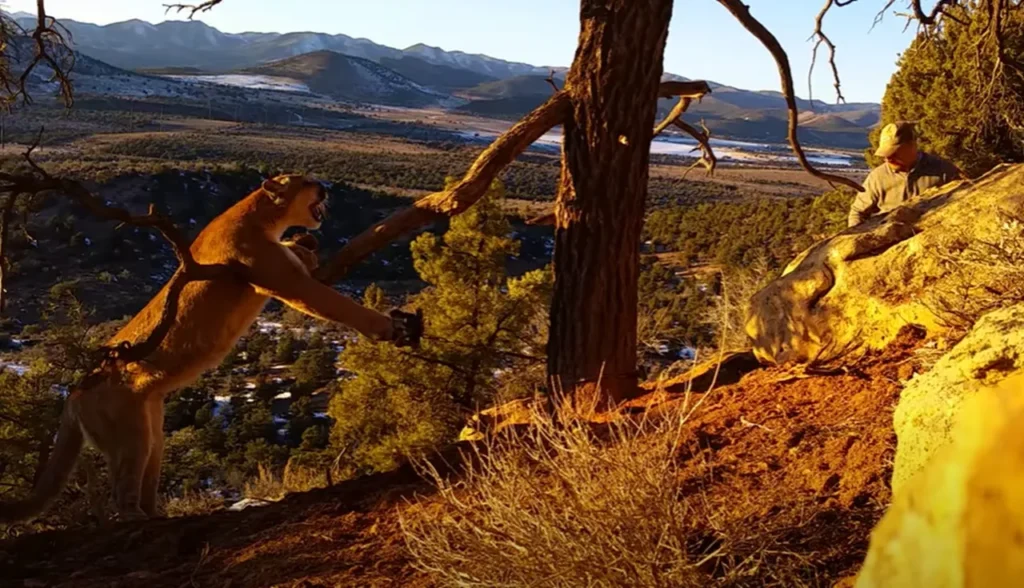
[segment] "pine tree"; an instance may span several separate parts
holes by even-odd
[[[331,348],[329,344],[317,335],[309,343],[307,349],[302,352],[292,368],[296,379],[295,393],[302,394],[309,394],[328,383],[334,378],[336,373],[335,364],[337,353]]]
[[[373,310],[382,311],[387,307],[387,300],[382,288],[375,283],[371,283],[366,289],[363,296],[363,305]]]
[[[291,364],[296,358],[298,350],[298,342],[294,335],[289,331],[285,331],[277,341],[275,353],[275,362],[279,364]]]
[[[359,470],[381,470],[393,467],[402,456],[428,450],[452,439],[469,412],[489,405],[506,382],[533,362],[523,357],[542,354],[546,334],[542,326],[551,285],[548,271],[535,271],[516,279],[506,276],[506,259],[517,254],[520,244],[509,236],[511,228],[500,207],[505,189],[496,181],[486,196],[465,213],[454,218],[443,238],[424,233],[411,244],[415,270],[429,286],[411,300],[414,306],[425,311],[425,337],[419,350],[410,351],[362,339],[347,347],[340,358],[344,367],[356,376],[342,383],[329,408],[333,419],[332,444]]]
[[[1006,67],[996,67],[994,53],[979,43],[994,43],[992,37],[986,35],[989,19],[987,10],[977,4],[950,8],[956,20],[948,18],[932,34],[917,37],[898,62],[898,69],[889,83],[882,104],[882,124],[898,120],[916,121],[922,148],[951,160],[970,176],[975,177],[1002,162],[1024,162],[1024,79]],[[1006,18],[1003,36],[1007,55],[1016,60],[1024,60],[1024,15],[1019,11],[1010,11]],[[880,132],[880,126],[871,133],[872,148],[866,154],[871,165],[882,163],[872,155]]]

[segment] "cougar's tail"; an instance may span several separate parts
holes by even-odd
[[[7,503],[0,503],[0,524],[10,524],[27,520],[35,517],[44,512],[49,505],[60,493],[74,467],[84,442],[83,434],[70,399],[65,405],[53,450],[49,459],[30,496],[22,501]]]

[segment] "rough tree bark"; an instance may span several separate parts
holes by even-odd
[[[571,100],[571,113],[564,124],[562,175],[557,197],[554,265],[555,281],[547,365],[555,392],[572,398],[581,410],[630,397],[637,389],[636,340],[640,240],[648,182],[648,161],[663,65],[663,56],[672,10],[672,0],[582,0],[580,42],[564,88]]]

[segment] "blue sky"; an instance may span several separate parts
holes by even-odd
[[[261,31],[266,32],[314,31],[368,38],[378,43],[401,48],[420,42],[450,50],[459,50],[540,65],[569,65],[573,56],[579,24],[577,0],[226,0],[212,11],[196,17],[225,32]],[[676,0],[665,70],[692,78],[707,79],[747,89],[779,89],[778,74],[769,54],[714,0]],[[874,17],[884,0],[863,0],[832,12],[825,20],[826,29],[839,49],[838,62],[843,78],[844,94],[849,101],[880,101],[899,54],[911,41],[913,30],[903,33],[904,19],[891,14],[869,34]],[[808,40],[823,0],[747,0],[753,14],[772,30],[789,53],[799,94],[807,96],[807,73],[812,45]],[[162,0],[47,0],[47,10],[53,16],[103,24],[136,18],[152,22],[166,21]],[[834,101],[829,70],[823,60],[815,74],[814,97]],[[9,10],[34,12],[35,0],[7,0]]]

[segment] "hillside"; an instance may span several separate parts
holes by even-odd
[[[687,116],[696,119],[703,119],[717,137],[765,142],[785,142],[788,133],[786,104],[782,94],[766,91],[754,92],[711,83],[712,93],[690,107]],[[832,105],[817,101],[798,100],[798,104],[804,111],[801,116],[801,137],[810,144],[859,149],[867,147],[867,131],[879,121],[879,108],[872,104],[846,104]],[[470,102],[458,108],[460,112],[507,119],[517,119],[543,103],[551,94],[552,88],[545,75],[525,75],[483,83],[459,92],[459,96],[469,98]],[[662,100],[659,104],[659,115],[666,115],[674,104],[674,100]],[[564,83],[564,74],[555,77],[557,85]],[[666,79],[686,79],[679,76],[665,75]]]
[[[392,70],[371,61],[330,51],[317,51],[243,70],[241,73],[269,76],[302,82],[312,92],[345,101],[414,107],[437,106],[448,102],[446,95],[433,92]]]
[[[887,499],[888,452],[892,442],[891,407],[898,391],[891,364],[913,362],[914,338],[864,366],[865,376],[816,377],[778,382],[787,372],[778,369],[760,370],[714,392],[686,429],[674,455],[681,466],[671,481],[681,489],[681,507],[695,509],[681,520],[691,535],[692,562],[707,562],[693,573],[695,586],[740,573],[753,584],[820,585],[855,573],[867,546],[867,534]],[[442,586],[437,577],[414,567],[399,518],[424,516],[434,520],[445,506],[435,487],[407,466],[396,471],[346,482],[327,489],[289,496],[280,503],[211,515],[117,525],[108,529],[49,532],[0,543],[0,563],[12,580],[61,588],[177,588],[182,585],[283,586]],[[682,378],[661,392],[636,401],[631,410],[638,418],[645,408],[651,419],[677,414],[687,398]],[[431,460],[446,473],[469,443],[463,442]],[[722,372],[722,381],[735,381],[742,374]],[[623,480],[635,488],[644,487],[640,480]],[[612,482],[611,492],[622,490],[621,482]],[[654,435],[649,447],[658,447]]]
[[[1024,410],[1019,390],[1024,362],[1024,294],[1001,288],[1005,280],[1020,283],[1019,267],[999,265],[1006,255],[1019,260],[1024,227],[999,228],[1000,208],[1017,215],[1023,205],[1016,196],[1024,166],[1003,166],[971,183],[959,182],[922,196],[903,209],[824,239],[799,256],[792,269],[754,295],[747,330],[753,351],[723,353],[677,377],[647,383],[641,396],[572,428],[553,425],[526,398],[486,410],[470,420],[458,442],[430,455],[433,476],[408,464],[266,503],[169,519],[42,532],[0,542],[0,564],[10,585],[62,588],[220,586],[441,586],[460,581],[515,586],[558,572],[556,586],[851,586],[891,586],[893,573],[908,579],[899,586],[942,585],[919,579],[956,577],[983,564],[991,586],[1017,586],[1021,577],[1014,538],[1024,519],[1018,511],[1021,437],[1017,418]],[[964,279],[981,284],[984,293],[943,307],[943,295],[958,292]],[[932,262],[949,255],[970,267]],[[942,547],[963,544],[946,557]],[[993,231],[1005,239],[993,246]]]
[[[545,75],[532,75],[528,76],[520,76],[487,82],[465,90],[462,95],[477,99],[492,99],[521,98],[535,96],[550,96],[553,90]],[[560,86],[564,81],[564,75],[556,75],[555,80]]]
[[[472,87],[495,80],[496,78],[467,69],[445,65],[434,64],[417,57],[406,55],[399,58],[384,57],[380,60],[380,64],[423,86],[445,92],[449,92]]]
[[[366,39],[340,34],[333,35],[315,32],[266,33],[253,32],[237,34],[224,33],[200,21],[169,21],[153,24],[139,20],[120,22],[102,26],[68,19],[59,20],[70,32],[77,50],[101,60],[126,69],[150,69],[170,67],[192,67],[215,73],[249,67],[306,53],[327,50],[375,61],[413,57],[434,65],[468,70],[487,79],[547,71],[543,68],[477,55],[446,51],[423,45],[416,45],[402,50],[378,44]],[[32,25],[33,16],[18,12],[16,19],[27,27]]]
[[[716,85],[711,94],[691,106],[686,116],[693,120],[704,120],[714,137],[762,142],[783,143],[788,139],[788,115],[783,98],[766,93],[743,91]],[[545,75],[517,77],[485,83],[457,93],[472,100],[456,109],[460,112],[496,118],[518,119],[538,106],[550,97],[552,88]],[[815,102],[816,111],[806,111],[801,114],[800,138],[808,144],[855,149],[867,147],[867,131],[878,122],[879,110],[872,105],[841,105],[834,107]],[[659,115],[666,115],[675,101],[664,100],[659,103]]]
[[[444,106],[462,113],[515,120],[542,102],[551,90],[546,80],[548,68],[418,44],[402,49],[383,46],[366,39],[312,32],[227,34],[199,21],[168,21],[156,24],[135,20],[102,26],[70,20],[63,22],[71,33],[78,52],[116,67],[151,74],[191,76],[245,72],[297,80],[313,92],[342,100],[409,107]],[[709,128],[721,138],[776,142],[786,140],[780,124],[786,117],[784,100],[777,91],[750,91],[712,82],[713,94],[691,108],[692,116],[707,119]],[[878,104],[836,104],[798,99],[801,110],[838,116],[852,125],[843,125],[835,120],[808,117],[806,139],[820,145],[859,149],[865,147],[867,131],[880,120]],[[238,86],[238,80],[207,79],[212,82]],[[350,59],[324,57],[327,53],[342,54]],[[659,108],[666,113],[672,104],[665,100]],[[666,79],[687,79],[674,74],[666,74]],[[19,12],[18,19],[28,21],[29,17]],[[558,79],[564,76],[565,68],[560,66]],[[445,98],[451,94],[460,97],[456,101]]]

